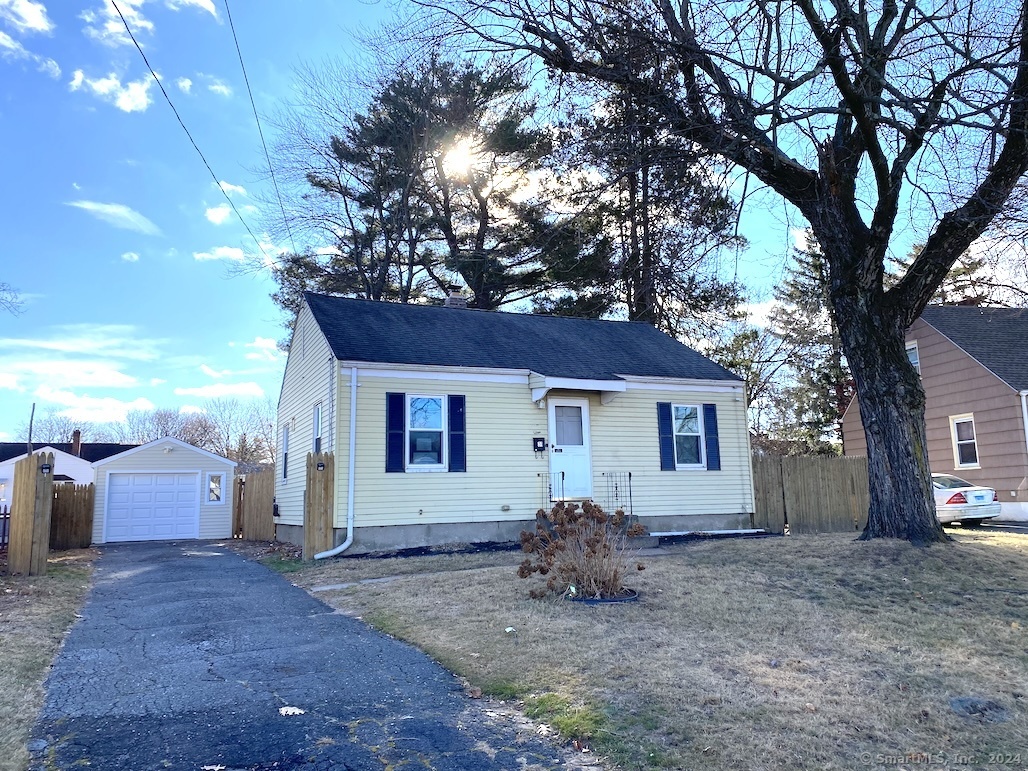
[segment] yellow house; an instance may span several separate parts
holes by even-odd
[[[752,529],[753,495],[744,383],[738,376],[646,324],[374,302],[307,293],[296,321],[279,400],[276,487],[278,539],[302,541],[306,454],[316,451],[335,453],[335,544],[351,552],[457,543],[512,541],[556,500],[593,500],[610,510],[621,508],[638,517],[653,535]]]

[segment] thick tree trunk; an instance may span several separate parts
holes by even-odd
[[[924,408],[925,399],[919,376],[907,359],[905,348],[905,329],[901,320],[861,307],[862,303],[836,300],[835,310],[843,345],[854,379],[867,444],[870,484],[870,501],[868,523],[860,539],[900,538],[922,546],[950,540],[936,518],[925,435]]]

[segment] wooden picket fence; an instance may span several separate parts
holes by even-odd
[[[60,484],[54,486],[54,497],[51,515],[49,546],[51,550],[62,550],[88,548],[92,541],[94,505],[94,485],[90,483],[85,485]]]
[[[857,532],[866,526],[869,501],[867,460],[859,457],[760,456],[753,458],[754,487],[756,511],[755,525],[773,533],[783,533],[787,523],[791,533]]]
[[[11,509],[10,536],[8,547],[8,572],[13,575],[45,576],[49,547],[51,512],[53,504],[53,471],[54,457],[52,453],[29,455],[16,463],[14,471],[14,493]],[[50,467],[44,474],[44,466]]]
[[[334,457],[332,453],[309,453],[307,457],[306,472],[306,485],[304,507],[304,538],[302,559],[306,561],[313,560],[315,554],[331,549],[334,545]]]
[[[267,470],[235,478],[235,500],[233,536],[244,540],[271,541],[275,539],[274,505],[275,489],[275,479],[274,470]]]

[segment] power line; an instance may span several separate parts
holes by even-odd
[[[284,207],[282,198],[274,171],[251,89],[230,9],[228,0],[224,0],[225,7],[243,76],[263,149],[284,223],[294,255],[297,251],[295,243]]]
[[[225,190],[179,114],[170,97],[151,65],[129,26],[128,22],[117,4],[116,0],[110,0],[111,4],[119,15],[128,34],[151,74],[172,110],[178,122],[209,172],[212,178],[235,214],[266,259],[271,263],[271,258],[264,249],[260,241],[254,234],[234,203]]]

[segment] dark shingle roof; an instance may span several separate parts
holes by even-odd
[[[134,444],[100,443],[84,443],[81,446],[80,458],[91,463],[139,446]],[[26,454],[27,447],[25,442],[0,442],[0,462]],[[36,452],[45,446],[49,446],[72,455],[72,444],[55,442],[51,443],[33,441],[33,447]]]
[[[613,379],[619,374],[641,376],[722,380],[741,380],[736,375],[643,322],[618,322],[367,301],[306,293],[305,298],[338,360],[466,367],[527,369],[548,376],[584,379]]]
[[[1028,389],[1028,309],[1014,308],[986,308],[966,306],[929,306],[922,312],[921,319],[932,326],[1014,389],[1019,391]]]

